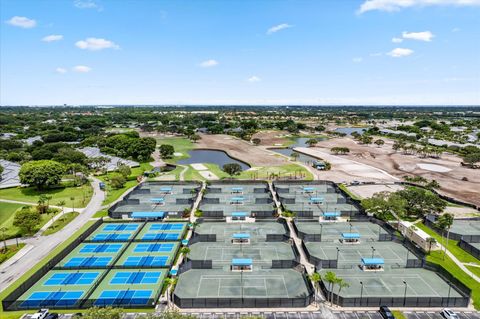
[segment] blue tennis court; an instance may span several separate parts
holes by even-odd
[[[65,263],[64,267],[70,268],[77,267],[81,268],[82,267],[104,267],[108,266],[113,257],[73,257],[66,263]]]
[[[114,278],[111,279],[110,284],[157,284],[161,276],[162,272],[146,272],[139,271],[135,272],[119,272],[115,274]]]
[[[127,258],[123,264],[123,266],[138,267],[162,266],[166,265],[169,257],[167,256],[131,256]]]
[[[80,253],[116,253],[122,248],[122,244],[85,244],[85,245],[80,251]]]
[[[165,223],[167,224],[152,224],[149,229],[150,231],[159,230],[182,230],[184,226],[184,224],[180,224],[176,223],[169,224]]]
[[[93,283],[99,275],[99,272],[90,272],[86,273],[78,272],[73,273],[54,273],[43,285],[47,286],[62,285],[89,285]]]
[[[64,306],[72,306],[76,304],[84,292],[82,291],[64,291],[48,292],[41,291],[33,293],[23,302],[21,306],[27,308],[39,307]]]
[[[112,224],[108,224],[104,226],[102,230],[105,231],[134,231],[138,229],[139,225],[137,224],[119,224],[116,223]]]
[[[95,241],[128,241],[131,236],[131,234],[129,233],[119,233],[121,234],[115,233],[100,233],[98,234],[97,234],[90,240]]]
[[[148,304],[150,298],[152,294],[152,290],[108,290],[102,292],[98,299],[95,301],[95,305],[144,305]]]
[[[134,252],[136,253],[145,252],[171,252],[173,249],[175,245],[171,243],[167,243],[163,244],[161,243],[147,244],[141,244],[143,243],[139,244],[134,248]]]
[[[180,233],[146,233],[142,238],[142,240],[148,241],[167,240],[178,240],[180,237]]]

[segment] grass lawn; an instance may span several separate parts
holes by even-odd
[[[443,261],[443,253],[439,251],[432,251],[427,257],[427,261],[441,265],[455,277],[472,290],[472,294],[473,304],[476,310],[480,310],[480,285],[472,278],[463,271],[462,271],[447,255]]]
[[[406,316],[400,311],[392,311],[392,313],[396,319],[406,319]]]
[[[301,173],[304,177],[303,180],[312,180],[313,176],[310,172],[303,167],[295,164],[287,164],[280,166],[264,167],[260,167],[244,171],[239,175],[232,177],[235,179],[267,179],[271,177],[271,174],[276,174],[282,178],[288,176],[294,177],[296,173],[298,177]],[[220,178],[229,178],[230,176],[221,170],[221,169],[218,165],[206,163],[205,166],[209,168],[209,170]]]
[[[470,266],[466,266],[469,270],[477,276],[480,277],[480,267]]]
[[[30,234],[22,234],[18,228],[14,226],[13,225],[14,215],[12,214],[9,219],[5,221],[2,225],[2,226],[7,228],[6,237],[9,238],[21,237],[27,235],[32,235]],[[42,214],[41,216],[41,220],[38,226],[36,227],[35,232],[36,232],[42,227],[52,218],[61,211],[57,210],[55,214]],[[36,209],[33,206],[32,209]],[[25,205],[21,205],[22,207]]]
[[[174,152],[178,153],[182,153],[182,155],[180,156],[174,157],[171,159],[165,159],[164,161],[168,163],[175,163],[179,160],[189,158],[188,152],[194,148],[195,148],[195,144],[187,138],[181,137],[164,137],[166,138],[161,138],[157,139],[157,145],[159,146],[163,144],[172,145],[174,148]]]
[[[65,186],[52,189],[38,190],[34,187],[18,187],[3,189],[0,190],[0,198],[36,204],[40,195],[43,194],[51,196],[50,205],[57,205],[58,202],[62,200],[66,202],[66,207],[72,207],[71,197],[76,198],[73,202],[76,208],[84,208],[88,203],[93,193],[93,189],[89,183],[78,187],[65,187]]]
[[[353,199],[361,201],[363,199],[359,197],[354,194],[349,190],[345,184],[338,184],[339,188],[349,195],[352,199]]]
[[[202,180],[206,180],[200,174],[198,170],[193,169],[189,164],[187,170],[184,174],[184,178],[186,181],[190,181],[195,180],[197,181]]]
[[[20,204],[1,202],[0,205],[0,226],[2,226],[4,222],[5,222],[11,217],[12,217],[17,209],[22,207],[25,205]]]
[[[456,256],[457,259],[464,263],[475,263],[480,265],[480,260],[479,260],[458,246],[457,245],[458,241],[455,241],[450,239],[448,243],[447,249]],[[440,243],[445,246],[446,244],[446,237],[443,238],[433,230],[428,227],[422,223],[417,223],[414,225],[421,229],[433,237]]]
[[[97,218],[108,217],[108,210],[104,209],[104,210],[97,211],[93,216],[93,218]]]
[[[2,250],[4,249],[3,243],[1,244],[0,253],[0,264],[1,264],[13,256],[21,249],[26,245],[24,243],[20,243],[18,247],[15,245],[13,245],[7,246],[7,250],[6,251]]]
[[[57,232],[79,215],[79,213],[77,212],[69,212],[60,217],[42,233],[43,237],[54,233]]]
[[[103,201],[103,205],[109,204],[113,202],[123,195],[127,190],[139,184],[136,179],[137,176],[143,175],[144,172],[152,169],[153,167],[148,163],[141,163],[139,167],[132,168],[131,173],[126,182],[124,187],[117,189],[113,189],[109,184],[107,180],[108,176],[112,174],[112,172],[96,177],[106,183],[107,191],[105,200]]]

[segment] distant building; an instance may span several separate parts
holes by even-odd
[[[134,161],[125,159],[118,157],[105,154],[101,152],[99,148],[93,147],[85,147],[83,148],[78,149],[78,150],[85,154],[88,158],[100,157],[100,156],[108,158],[110,160],[106,165],[107,172],[108,171],[113,171],[117,169],[119,165],[123,164],[128,166],[131,167],[138,167],[139,163]]]
[[[16,163],[1,159],[0,160],[0,164],[4,169],[4,170],[1,175],[0,182],[0,188],[4,188],[15,187],[21,185],[19,177],[19,172],[21,165]]]
[[[14,133],[0,133],[0,139],[9,139],[16,136],[18,134]]]

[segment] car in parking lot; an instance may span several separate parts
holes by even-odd
[[[447,319],[458,319],[458,315],[453,311],[450,309],[447,308],[443,309],[441,313],[443,317],[445,317]]]
[[[46,319],[58,319],[59,317],[58,313],[51,313],[46,317],[44,318]]]
[[[39,309],[36,313],[31,316],[31,319],[45,319],[48,315],[49,313],[49,309]]]
[[[381,306],[379,310],[379,311],[383,318],[388,319],[395,319],[394,315],[393,314],[387,306]]]

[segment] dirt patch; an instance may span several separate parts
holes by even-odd
[[[290,133],[286,131],[263,131],[255,133],[252,137],[252,139],[255,138],[259,138],[261,141],[260,145],[267,146],[281,146],[289,143],[289,139],[287,137]]]
[[[275,156],[275,154],[263,148],[264,147],[255,146],[245,141],[226,135],[214,135],[202,134],[201,139],[196,144],[196,148],[203,148],[220,150],[225,152],[232,157],[245,162],[253,166],[279,166],[287,164],[289,162],[284,158]]]
[[[356,195],[361,198],[368,198],[372,197],[375,193],[383,192],[387,192],[392,193],[402,189],[404,188],[400,185],[390,184],[387,184],[383,185],[366,185],[348,186],[348,190],[355,194]]]
[[[330,153],[330,148],[335,147],[348,147],[351,153],[342,157],[363,163],[383,170],[396,177],[401,178],[406,175],[413,176],[421,176],[430,180],[435,179],[440,183],[441,186],[440,193],[480,206],[480,171],[466,168],[461,166],[461,159],[457,156],[447,153],[442,154],[441,158],[436,159],[432,158],[423,158],[413,155],[406,155],[401,152],[396,152],[392,149],[393,141],[385,138],[384,137],[385,145],[378,147],[375,145],[367,145],[359,144],[351,138],[346,137],[322,141],[319,142],[315,148],[326,153]],[[431,169],[432,165],[440,166],[450,170],[442,172],[423,169],[426,167]],[[419,167],[418,164],[430,164],[423,168]],[[469,181],[464,181],[462,177],[467,177]],[[367,156],[357,154],[367,154],[371,154]]]

